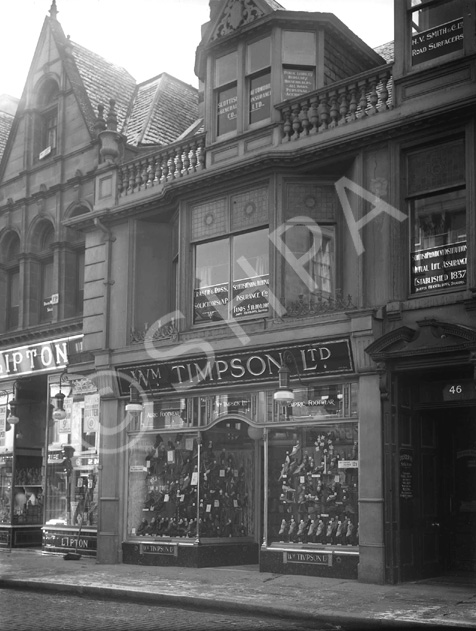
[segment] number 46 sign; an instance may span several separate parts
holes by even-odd
[[[471,380],[462,380],[457,382],[446,384],[444,388],[444,400],[448,401],[453,400],[472,399],[476,398],[476,390],[474,382]]]

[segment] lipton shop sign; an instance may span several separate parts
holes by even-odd
[[[178,352],[176,360],[135,365],[118,368],[121,395],[128,395],[131,381],[136,383],[146,391],[162,391],[160,392],[187,390],[196,387],[202,388],[250,383],[277,382],[279,369],[285,354],[291,353],[295,361],[286,362],[292,377],[310,378],[324,375],[353,372],[353,364],[349,339],[339,339],[319,342],[312,342],[289,346],[273,346],[233,353],[217,353],[213,359],[202,356],[183,358]],[[127,377],[121,380],[121,373]]]
[[[0,379],[5,379],[33,373],[55,370],[65,367],[68,362],[68,345],[72,342],[80,343],[82,335],[71,337],[58,339],[10,349],[4,351],[0,351]]]

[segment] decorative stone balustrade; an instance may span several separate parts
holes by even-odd
[[[205,135],[203,134],[159,149],[155,152],[137,158],[119,166],[118,177],[118,183],[119,197],[125,197],[168,182],[176,180],[199,171],[205,168]]]
[[[334,84],[277,106],[281,113],[283,135],[282,142],[289,142],[313,135],[363,119],[393,108],[392,99],[392,66],[387,65]]]

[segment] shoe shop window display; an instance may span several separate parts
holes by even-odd
[[[166,538],[192,539],[245,537],[254,531],[254,517],[251,508],[254,496],[253,487],[254,445],[247,433],[247,424],[239,421],[226,421],[218,424],[198,436],[196,431],[192,433],[165,432],[156,434],[149,433],[130,437],[128,513],[128,535],[134,537],[159,539]]]
[[[319,547],[358,546],[358,424],[354,422],[322,424],[312,427],[281,428],[269,431],[269,486],[268,545],[294,544],[299,547],[304,544]]]

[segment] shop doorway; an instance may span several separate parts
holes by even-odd
[[[401,578],[405,581],[446,575],[456,577],[466,576],[471,581],[476,575],[476,407],[454,407],[453,408],[427,409],[412,414],[400,416],[399,477],[399,502]]]

